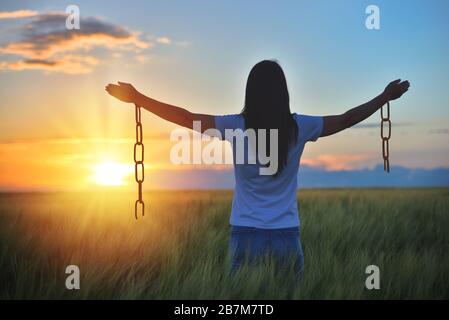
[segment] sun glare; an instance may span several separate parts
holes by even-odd
[[[93,174],[92,179],[96,184],[104,186],[122,186],[126,185],[126,178],[132,173],[133,169],[131,165],[122,163],[112,162],[104,162],[93,165]]]

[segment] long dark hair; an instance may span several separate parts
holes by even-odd
[[[286,79],[283,71],[281,67],[276,61],[268,60],[263,60],[255,65],[250,72],[248,78],[246,88],[245,104],[242,113],[244,117],[246,129],[250,128],[255,130],[262,129],[278,129],[278,170],[275,175],[281,172],[287,163],[288,152],[292,143],[296,143],[298,132],[298,127],[291,113],[289,103],[289,96]],[[269,152],[269,138],[267,141],[266,151]],[[270,136],[267,130],[267,138]]]

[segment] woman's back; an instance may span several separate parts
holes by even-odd
[[[286,165],[277,175],[260,175],[260,164],[252,164],[247,161],[243,163],[236,163],[237,142],[235,138],[230,139],[233,151],[234,161],[235,189],[232,206],[230,224],[236,226],[247,226],[266,229],[288,228],[299,226],[299,220],[296,196],[297,184],[297,176],[300,159],[305,143],[309,141],[315,141],[321,134],[323,123],[322,117],[299,115],[294,112],[293,116],[299,130],[296,143],[289,148]],[[223,137],[226,137],[225,129],[237,129],[246,130],[244,118],[241,114],[215,116],[215,125]],[[246,161],[248,149],[246,145],[245,152]]]

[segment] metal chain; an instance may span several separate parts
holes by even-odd
[[[138,198],[135,203],[135,218],[138,219],[139,206],[141,208],[142,217],[144,216],[145,210],[145,205],[142,198],[142,184],[144,180],[144,156],[143,133],[141,119],[141,107],[135,105],[136,134],[136,142],[134,145],[134,152],[135,174],[135,179],[138,185]],[[141,151],[138,154],[138,149]],[[140,154],[140,157],[137,155]]]
[[[388,173],[390,172],[389,155],[389,140],[391,137],[391,129],[390,110],[390,106],[389,102],[387,102],[386,106],[386,111],[387,115],[385,117],[384,114],[384,106],[381,107],[381,127],[382,149],[382,154],[384,162],[384,170]],[[388,134],[384,135],[384,125],[388,123]]]

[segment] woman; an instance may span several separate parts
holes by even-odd
[[[277,62],[265,60],[255,65],[252,69],[247,80],[245,104],[241,114],[218,116],[192,113],[184,109],[154,100],[140,93],[130,84],[118,82],[118,85],[108,84],[105,91],[122,101],[136,104],[166,120],[187,128],[193,129],[193,121],[201,121],[201,132],[211,129],[218,129],[224,138],[226,129],[253,129],[257,132],[261,129],[277,129],[277,153],[278,164],[277,171],[272,175],[260,175],[261,163],[237,163],[234,158],[234,173],[236,182],[230,221],[231,227],[230,250],[232,262],[231,271],[235,271],[247,260],[252,264],[268,254],[273,256],[285,266],[287,259],[294,258],[294,269],[297,275],[301,274],[304,262],[300,239],[298,210],[296,193],[297,189],[297,176],[301,155],[306,142],[337,133],[366,119],[389,101],[400,97],[409,89],[409,82],[397,80],[390,83],[381,94],[370,101],[339,115],[325,116],[309,116],[290,113],[289,96],[285,76],[282,69]],[[234,157],[236,150],[233,139],[229,141],[233,144]],[[270,150],[269,139],[265,150]]]

